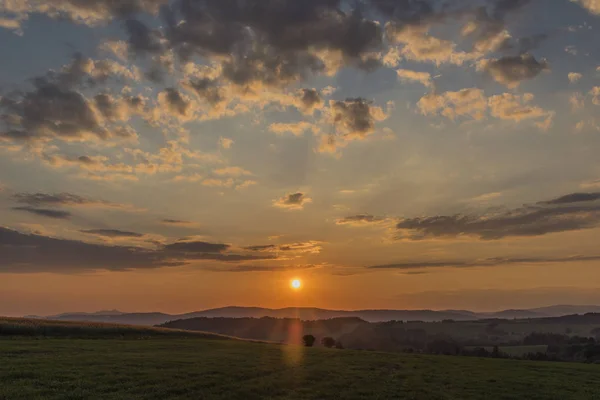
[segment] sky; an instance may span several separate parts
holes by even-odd
[[[600,223],[600,0],[238,0],[25,0],[0,2],[0,316],[111,309],[179,313],[229,305],[273,307],[304,306],[340,309],[466,309],[482,311],[564,304],[600,304],[600,251],[597,246]],[[302,290],[291,291],[288,282],[295,277],[303,282]]]

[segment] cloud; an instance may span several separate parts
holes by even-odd
[[[239,167],[226,167],[224,168],[218,169],[213,171],[213,173],[219,176],[228,176],[237,177],[244,176],[253,175],[251,172]]]
[[[158,102],[165,112],[168,114],[181,119],[186,120],[191,118],[192,110],[192,102],[187,98],[178,90],[174,88],[167,88],[158,95]]]
[[[230,149],[234,143],[235,142],[231,139],[222,137],[219,140],[219,144],[222,148],[226,149]]]
[[[39,192],[37,193],[15,193],[12,197],[15,201],[19,203],[37,207],[42,206],[50,206],[54,207],[59,206],[82,207],[92,207],[114,209],[137,210],[135,207],[127,204],[122,204],[101,200],[94,199],[66,192],[53,194]]]
[[[295,193],[291,193],[274,201],[273,204],[275,207],[282,208],[290,210],[302,210],[305,204],[309,204],[313,201],[306,194],[299,192]]]
[[[591,13],[596,15],[600,15],[600,0],[572,0],[570,1],[576,2],[586,9]]]
[[[574,193],[566,195],[553,199],[546,201],[539,202],[538,204],[553,205],[560,205],[576,203],[585,202],[593,202],[600,199],[600,192],[594,192],[590,193]]]
[[[581,79],[584,76],[580,73],[570,72],[568,74],[568,78],[571,83],[574,83]]]
[[[569,102],[571,106],[573,112],[583,109],[585,106],[585,99],[583,95],[579,92],[577,92],[572,94],[569,98]]]
[[[91,229],[89,230],[81,230],[80,232],[87,234],[106,237],[113,238],[139,238],[145,236],[142,234],[134,232],[124,231],[113,229]]]
[[[323,266],[320,264],[313,264],[291,265],[268,265],[246,264],[241,264],[232,266],[228,265],[215,267],[213,266],[208,266],[203,269],[213,272],[237,272],[241,273],[258,272],[280,272],[318,268]]]
[[[389,219],[385,217],[376,216],[369,214],[358,214],[356,215],[350,216],[342,218],[336,220],[336,224],[339,225],[357,226],[358,227],[372,225],[378,225],[389,221]]]
[[[431,62],[437,65],[444,63],[449,63],[457,65],[462,65],[465,61],[477,58],[477,55],[456,50],[456,44],[451,41],[435,37],[429,34],[430,26],[426,24],[421,25],[400,23],[392,21],[387,23],[385,28],[386,32],[386,37],[393,43],[401,46],[396,50],[397,57],[392,56],[394,53],[386,55],[384,62],[390,66],[397,66],[400,56],[409,60],[421,62]]]
[[[226,180],[222,179],[214,179],[210,178],[212,179],[206,179],[202,181],[202,185],[210,187],[231,187],[235,184],[234,183],[233,179],[230,178]]]
[[[165,246],[165,250],[170,251],[174,251],[190,253],[220,253],[227,250],[232,246],[225,244],[221,244],[211,243],[199,241],[192,241],[190,242],[178,242],[170,244]]]
[[[303,113],[308,115],[312,115],[316,109],[320,108],[323,103],[320,93],[315,89],[301,89],[299,92],[297,106]]]
[[[435,92],[430,93],[422,97],[416,105],[423,115],[434,115],[439,114],[453,120],[459,117],[466,117],[477,120],[484,119],[489,114],[493,117],[500,119],[518,122],[528,119],[538,119],[536,125],[541,128],[547,129],[551,124],[555,113],[530,104],[534,100],[534,95],[530,93],[518,94],[504,93],[487,98],[482,89],[472,88],[466,88],[455,92],[450,91],[439,94]]]
[[[528,104],[534,99],[534,95],[530,93],[526,93],[521,95],[517,95],[509,93],[502,93],[504,94],[491,96],[488,101],[491,115],[497,118],[518,122],[525,119],[529,119],[544,118],[551,121],[554,115],[554,113],[545,110],[539,107]]]
[[[306,131],[311,131],[315,134],[319,134],[320,130],[318,126],[308,122],[302,121],[295,123],[273,123],[269,125],[269,131],[273,132],[280,135],[288,132],[293,134],[295,136],[302,136]]]
[[[534,56],[527,54],[523,54],[518,56],[506,56],[499,59],[483,60],[478,64],[478,68],[485,71],[497,82],[505,85],[510,88],[516,88],[522,81],[532,79],[539,75],[541,72],[549,70],[549,66],[545,60],[537,61]]]
[[[552,233],[574,231],[595,228],[600,224],[600,197],[597,193],[574,193],[554,199],[539,202],[534,205],[525,205],[519,208],[498,211],[492,210],[479,215],[466,215],[460,214],[445,216],[430,216],[400,219],[396,226],[398,239],[418,240],[448,238],[473,237],[485,240],[496,240],[511,237],[539,236]]]
[[[337,130],[345,136],[362,138],[374,131],[374,126],[375,122],[384,120],[388,117],[380,107],[372,106],[371,102],[361,98],[350,98],[343,101],[336,101],[332,100],[330,103],[333,122]]]
[[[276,256],[272,254],[249,254],[228,252],[231,246],[217,243],[199,242],[177,242],[152,248],[89,243],[83,241],[58,238],[36,234],[25,234],[11,229],[0,227],[0,272],[19,273],[51,272],[60,273],[67,273],[98,270],[122,271],[127,270],[172,267],[187,265],[202,267],[205,262],[224,262],[228,263],[264,260],[275,260]]]
[[[592,103],[595,105],[600,105],[600,86],[596,86],[592,88],[589,93],[592,97]]]
[[[322,249],[322,242],[316,241],[309,241],[307,242],[299,242],[295,243],[274,245],[275,244],[261,245],[256,245],[244,247],[243,249],[251,251],[260,252],[269,252],[273,253],[286,252],[298,254],[310,253],[315,254],[319,254]]]
[[[77,88],[91,87],[119,77],[135,79],[135,75],[127,69],[110,60],[95,61],[76,54],[71,63],[64,66],[60,71],[51,71],[44,75],[33,79],[33,89],[29,91],[15,91],[0,99],[0,137],[10,141],[25,142],[58,139],[62,141],[75,141],[92,140],[107,141],[111,139],[130,139],[136,136],[134,130],[112,123],[119,119],[124,119],[129,110],[127,103],[117,104],[111,96],[100,94],[95,99],[89,100]]]
[[[467,88],[457,91],[448,91],[441,94],[434,92],[427,94],[420,99],[417,106],[423,115],[431,115],[440,114],[448,118],[453,120],[459,117],[469,117],[476,120],[483,119],[486,114],[488,106],[488,102],[483,90],[475,88]]]
[[[489,193],[486,193],[469,199],[469,201],[477,203],[486,203],[490,201],[498,198],[502,196],[502,192],[493,192]]]
[[[397,69],[396,72],[400,80],[404,82],[409,81],[419,82],[420,83],[427,87],[431,87],[433,83],[432,84],[431,74],[424,72],[420,72],[411,70],[403,69]]]
[[[39,208],[28,206],[21,206],[17,207],[13,207],[13,210],[27,212],[39,216],[56,219],[69,219],[73,216],[70,212],[59,210]]]
[[[184,265],[184,261],[171,258],[162,252],[141,248],[92,244],[80,241],[54,238],[35,234],[25,234],[5,228],[0,228],[0,257],[3,261],[0,265],[0,272],[26,273],[43,272],[71,272],[95,270],[101,269],[117,271],[121,270],[154,268]]]
[[[0,6],[0,11],[14,15],[19,19],[26,19],[28,14],[33,13],[43,13],[51,17],[56,18],[67,19],[73,22],[92,26],[107,22],[115,18],[121,18],[141,12],[156,14],[162,4],[167,2],[164,0],[124,0],[115,2],[110,0],[87,1],[69,0],[57,0],[50,2],[31,0],[20,0],[13,2],[3,2]]]
[[[430,268],[452,268],[483,267],[530,264],[542,264],[563,263],[600,261],[600,255],[589,255],[591,256],[575,255],[577,256],[559,257],[521,257],[517,258],[503,257],[486,258],[470,260],[445,260],[423,261],[408,261],[396,263],[380,265],[368,266],[367,269],[387,269],[410,270]]]
[[[190,221],[173,219],[163,219],[162,218],[161,223],[165,225],[180,226],[188,226],[195,225],[195,223]]]

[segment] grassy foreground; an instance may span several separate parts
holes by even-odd
[[[239,341],[196,338],[159,337],[148,339],[45,339],[17,338],[0,340],[0,400],[28,399],[344,399],[600,399],[600,366],[593,365],[468,358],[462,357],[395,354],[287,346]]]

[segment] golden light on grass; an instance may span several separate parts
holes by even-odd
[[[291,288],[295,290],[299,290],[302,286],[302,283],[300,279],[293,279],[290,284]]]

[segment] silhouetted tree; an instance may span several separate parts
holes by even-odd
[[[307,334],[302,337],[303,342],[304,346],[308,347],[312,347],[316,339],[313,335]]]
[[[335,346],[336,342],[332,337],[325,337],[321,339],[321,344],[326,347],[329,348],[331,348]]]
[[[491,357],[495,358],[499,358],[500,356],[500,352],[498,346],[494,346],[491,355]]]

